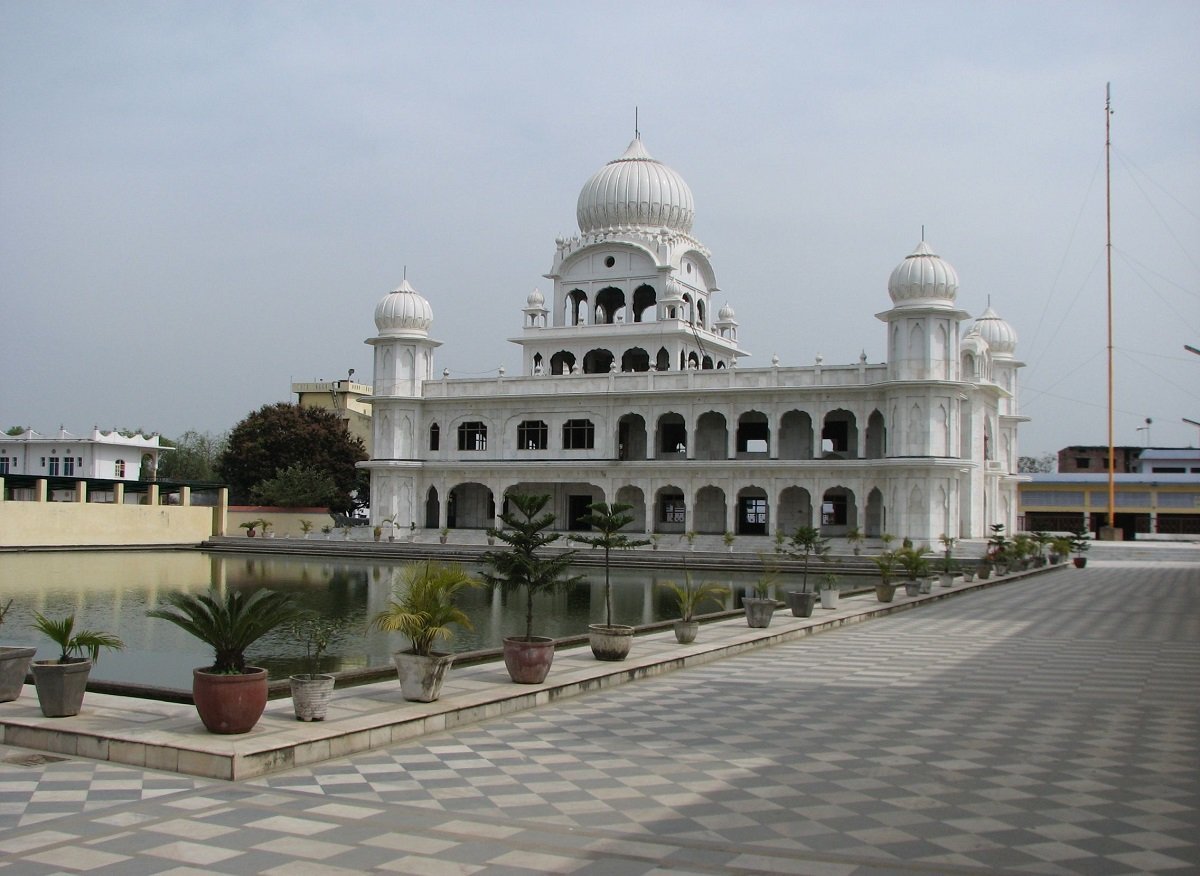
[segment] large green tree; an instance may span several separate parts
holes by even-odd
[[[341,420],[331,411],[285,403],[266,405],[239,422],[230,433],[227,445],[218,462],[218,471],[229,486],[233,503],[244,503],[251,500],[256,487],[279,477],[282,471],[298,466],[326,474],[332,479],[336,490],[329,507],[336,512],[347,512],[355,505],[350,494],[361,486],[362,480],[355,464],[368,458],[362,440],[349,434]]]
[[[170,481],[216,482],[222,479],[216,468],[218,461],[227,444],[228,435],[189,430],[173,441],[160,437],[160,443],[174,450],[161,455],[158,470],[159,478]]]

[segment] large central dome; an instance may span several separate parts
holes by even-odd
[[[623,155],[602,167],[584,186],[579,196],[577,207],[577,219],[581,232],[588,233],[611,228],[636,226],[667,229],[690,234],[694,216],[694,205],[691,190],[678,173],[650,156],[637,136]]]

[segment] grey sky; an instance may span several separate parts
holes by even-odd
[[[1147,416],[1154,445],[1196,444],[1199,432],[1180,418],[1200,419],[1200,359],[1182,348],[1200,345],[1200,11],[1198,3],[245,3],[0,2],[0,6],[0,279],[3,303],[0,426],[145,427],[173,437],[190,428],[222,432],[263,403],[288,399],[291,380],[369,376],[373,306],[403,275],[433,304],[439,368],[461,375],[519,366],[520,306],[551,265],[555,236],[575,232],[575,200],[585,180],[631,140],[635,104],[646,149],[684,175],[696,198],[695,235],[711,249],[724,299],[736,308],[746,367],[766,366],[777,352],[785,364],[883,359],[887,276],[922,235],[960,274],[959,303],[975,315],[991,304],[1018,332],[1024,362],[1022,453],[1105,441],[1104,82],[1113,82],[1117,443],[1144,444]]]

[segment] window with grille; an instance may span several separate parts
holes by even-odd
[[[483,451],[487,449],[487,428],[484,423],[475,421],[461,423],[458,428],[458,449],[462,451]]]
[[[546,450],[548,446],[548,427],[543,421],[523,421],[518,426],[517,443],[520,450]]]
[[[589,420],[575,419],[567,420],[563,427],[563,449],[594,449],[594,424]]]

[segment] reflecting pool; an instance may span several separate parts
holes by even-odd
[[[212,661],[211,651],[169,622],[144,616],[168,592],[205,590],[211,582],[223,587],[271,588],[292,593],[300,605],[337,621],[341,637],[322,662],[322,672],[390,665],[392,652],[408,646],[403,635],[368,630],[369,620],[386,606],[394,584],[400,580],[403,564],[365,560],[207,553],[199,551],[87,551],[10,554],[0,554],[0,605],[12,598],[12,609],[0,632],[2,643],[36,645],[39,659],[54,657],[54,644],[29,627],[35,610],[55,618],[74,611],[78,628],[116,633],[127,643],[124,652],[103,652],[92,677],[190,690],[192,669]],[[524,633],[524,596],[504,597],[483,587],[467,592],[460,603],[473,622],[474,630],[458,630],[445,650],[463,651],[499,647],[504,636]],[[656,585],[667,580],[683,581],[683,570],[612,569],[614,623],[640,625],[677,617],[672,598]],[[603,569],[591,567],[581,570],[588,582],[572,591],[535,600],[535,634],[556,637],[585,633],[589,623],[604,622]],[[302,670],[303,646],[285,631],[278,631],[259,641],[248,653],[254,664],[268,667],[274,679]],[[693,580],[713,580],[741,595],[755,582],[753,573],[708,573],[693,573]]]

